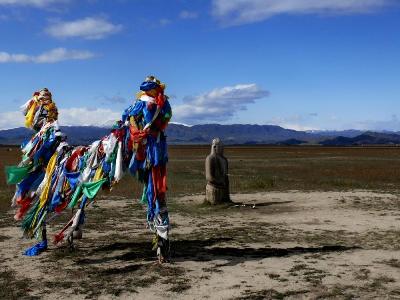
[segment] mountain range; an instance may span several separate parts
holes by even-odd
[[[299,131],[288,129],[273,125],[259,125],[237,124],[231,125],[209,124],[189,126],[173,123],[168,126],[166,133],[170,144],[210,144],[213,138],[218,137],[226,144],[246,144],[299,145],[306,144],[328,146],[376,145],[387,145],[400,144],[400,134],[393,132],[365,132],[357,130],[333,131]],[[87,145],[96,140],[101,138],[110,132],[110,128],[90,126],[61,126],[61,131],[67,135],[69,144]],[[21,127],[7,130],[0,130],[0,144],[5,145],[15,145],[20,144],[31,137],[33,133],[31,130]]]

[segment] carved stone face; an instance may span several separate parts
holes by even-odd
[[[219,138],[215,138],[214,140],[213,138],[212,145],[212,153],[215,153],[219,155],[223,155],[223,145]]]

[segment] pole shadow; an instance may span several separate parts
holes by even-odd
[[[293,203],[294,201],[275,201],[256,203],[258,202],[251,203],[251,201],[247,202],[249,203],[239,202],[232,202],[229,206],[229,208],[234,208],[240,206],[238,207],[244,206],[249,207],[253,207],[253,204],[255,208],[260,207],[266,207],[274,205],[279,205]]]

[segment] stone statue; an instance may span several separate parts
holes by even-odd
[[[224,157],[223,152],[223,145],[219,138],[215,138],[212,142],[211,153],[207,157],[205,163],[206,178],[207,182],[206,189],[206,201],[212,204],[217,204],[226,202],[230,202],[229,188],[228,167],[228,160]]]

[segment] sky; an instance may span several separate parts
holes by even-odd
[[[119,119],[123,110],[134,102],[140,84],[147,75],[155,75],[166,84],[173,111],[173,122],[191,125],[209,123],[232,124],[270,124],[298,130],[340,130],[347,129],[400,131],[400,0],[118,0],[0,0],[0,130],[23,126],[23,117],[19,109],[31,96],[34,91],[44,87],[49,88],[59,109],[61,125],[93,125],[106,126]]]

